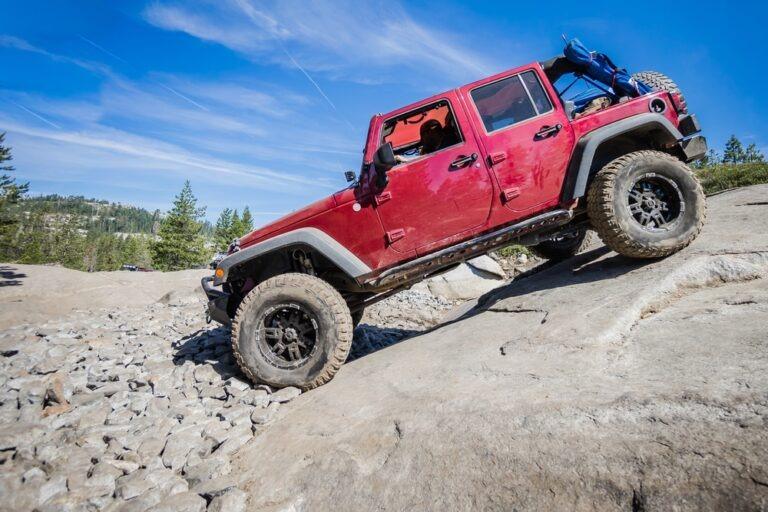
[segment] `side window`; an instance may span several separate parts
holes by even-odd
[[[541,83],[536,75],[534,71],[528,71],[521,74],[523,82],[530,94],[536,108],[538,114],[549,112],[553,107]]]
[[[487,132],[492,132],[536,116],[552,109],[552,105],[538,79],[533,71],[528,71],[519,75],[515,75],[480,87],[471,91],[471,97],[477,108]]]
[[[449,103],[445,99],[403,114],[385,121],[382,131],[382,143],[391,142],[398,161],[403,162],[444,149],[462,142],[462,135],[459,129]]]

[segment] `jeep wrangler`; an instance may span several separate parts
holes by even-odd
[[[354,329],[366,307],[475,256],[514,243],[531,247],[537,254],[557,261],[578,253],[588,230],[594,230],[609,248],[631,258],[661,258],[685,248],[698,235],[705,217],[705,196],[688,163],[702,157],[708,149],[695,116],[689,113],[684,97],[673,81],[656,71],[629,75],[603,55],[587,51],[575,40],[569,43],[563,56],[509,70],[387,113],[374,115],[370,121],[360,172],[348,177],[354,182],[348,187],[233,241],[228,254],[202,284],[209,299],[208,317],[231,327],[232,348],[239,364],[249,379],[276,387],[295,386],[308,390],[328,382],[344,363],[350,349]]]

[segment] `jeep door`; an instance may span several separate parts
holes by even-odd
[[[508,221],[528,216],[548,207],[558,204],[565,174],[573,144],[573,133],[569,122],[550,85],[539,69],[533,67],[495,76],[461,88],[461,93],[469,114],[472,118],[485,152],[485,156],[498,182],[502,202],[508,210]]]
[[[387,115],[379,126],[378,144],[392,143],[396,156],[408,161],[395,166],[387,173],[388,183],[375,197],[376,208],[385,231],[386,242],[393,250],[404,253],[429,246],[429,250],[435,250],[451,242],[456,236],[485,224],[490,212],[493,187],[488,169],[480,155],[478,146],[463,109],[457,105],[457,93],[451,92]],[[428,149],[426,127],[444,132],[439,146]]]

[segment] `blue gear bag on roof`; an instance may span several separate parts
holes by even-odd
[[[652,91],[648,86],[635,80],[625,69],[619,68],[604,54],[596,52],[590,52],[579,40],[574,38],[568,42],[564,50],[565,57],[572,63],[577,66],[581,74],[593,80],[610,88],[614,95],[618,97],[626,96],[636,97]]]

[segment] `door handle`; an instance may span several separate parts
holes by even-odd
[[[562,128],[562,124],[557,124],[551,126],[547,125],[543,126],[535,135],[535,139],[539,140],[553,136],[557,135],[557,134]]]
[[[460,156],[450,164],[450,169],[457,169],[462,168],[474,162],[478,157],[477,153],[473,153],[468,156]]]

